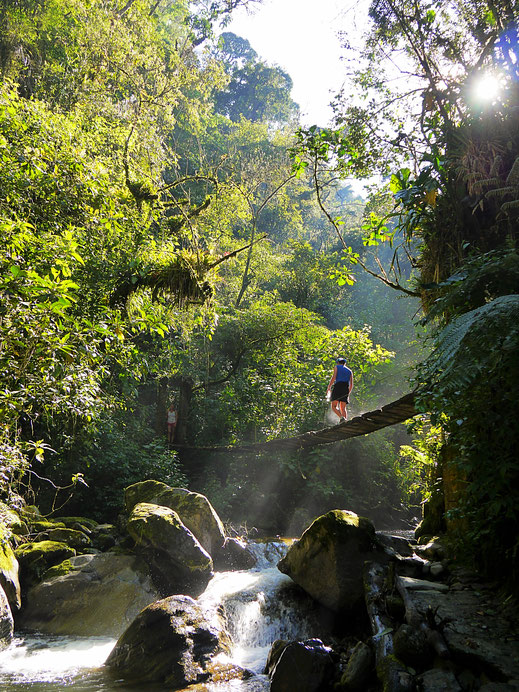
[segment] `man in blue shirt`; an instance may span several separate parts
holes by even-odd
[[[340,422],[347,420],[347,411],[346,406],[349,401],[349,395],[353,387],[353,374],[350,368],[347,367],[345,358],[341,357],[337,359],[335,367],[327,389],[327,395],[331,392],[331,403],[332,411],[340,418]]]

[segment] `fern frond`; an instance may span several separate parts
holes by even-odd
[[[495,199],[504,197],[508,195],[512,195],[517,194],[517,188],[511,187],[504,187],[490,190],[486,192],[485,197],[490,199],[494,198]]]
[[[519,294],[513,294],[499,297],[484,305],[461,315],[448,324],[437,336],[435,349],[425,364],[425,376],[433,382],[441,380],[444,391],[452,391],[472,385],[476,380],[489,374],[501,358],[503,351],[519,351]]]
[[[507,184],[512,186],[519,187],[519,156],[516,158],[508,175],[506,181]]]
[[[472,188],[474,192],[480,192],[486,188],[492,188],[496,186],[500,186],[503,184],[503,180],[498,177],[494,177],[490,178],[487,178],[476,180],[472,182]]]
[[[507,213],[512,210],[515,209],[519,209],[519,199],[517,199],[512,201],[504,203],[501,207],[501,211]]]

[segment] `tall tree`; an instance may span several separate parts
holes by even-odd
[[[292,99],[290,93],[293,85],[291,77],[278,66],[270,66],[258,58],[247,41],[229,32],[225,32],[221,36],[216,55],[224,64],[229,77],[229,84],[216,95],[216,110],[236,122],[242,117],[253,122],[268,121],[280,124],[295,120],[298,114],[298,106]]]

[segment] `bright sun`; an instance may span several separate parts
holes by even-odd
[[[472,96],[478,101],[491,101],[495,100],[501,90],[501,84],[498,76],[488,73],[478,78],[474,83],[472,89]]]

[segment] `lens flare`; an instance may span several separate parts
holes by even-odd
[[[499,77],[496,74],[486,73],[477,78],[472,87],[472,97],[479,102],[491,102],[495,100],[501,91],[502,87]]]

